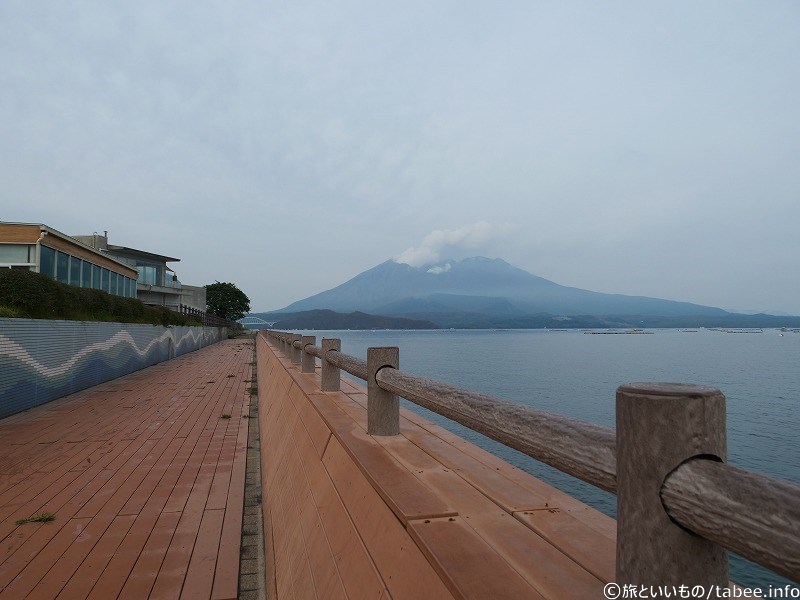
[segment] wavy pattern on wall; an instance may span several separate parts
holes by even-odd
[[[0,334],[0,356],[13,356],[21,362],[31,367],[44,377],[51,378],[71,371],[81,359],[96,352],[106,352],[120,344],[127,345],[130,351],[141,357],[146,357],[154,346],[172,337],[170,332],[166,332],[153,339],[142,349],[137,346],[136,342],[127,331],[120,331],[110,338],[86,347],[71,357],[67,361],[52,367],[48,367],[40,363],[30,355],[23,346]]]
[[[219,328],[187,327],[160,327],[148,325],[31,320],[27,319],[0,319],[0,418],[4,417],[185,353],[193,351],[226,338],[226,330]]]

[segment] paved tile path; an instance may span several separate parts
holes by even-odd
[[[155,598],[236,599],[242,526],[250,385],[253,356],[253,339],[226,341],[83,391],[0,421],[0,599]],[[56,520],[16,525],[16,521],[42,513],[52,513]]]

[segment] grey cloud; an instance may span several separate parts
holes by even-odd
[[[340,3],[168,3],[146,1],[129,4],[88,1],[72,3],[7,1],[0,4],[0,216],[5,220],[42,221],[70,233],[109,229],[121,242],[181,256],[178,272],[186,282],[240,281],[259,309],[274,308],[329,287],[394,255],[417,263],[428,252],[432,264],[462,253],[492,253],[551,280],[586,288],[653,295],[722,306],[770,307],[800,314],[798,285],[788,273],[797,272],[800,174],[795,164],[800,148],[799,11],[791,4],[760,5],[680,2],[584,4],[414,2],[392,5],[353,1]],[[475,245],[423,239],[433,231],[454,232],[480,222],[516,225],[514,232]]]

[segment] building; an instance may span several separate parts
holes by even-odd
[[[163,306],[179,312],[182,304],[201,311],[206,311],[206,292],[204,286],[188,286],[182,284],[167,262],[179,262],[179,259],[132,248],[108,244],[108,233],[76,236],[69,236],[43,224],[0,222],[0,268],[33,270],[47,275],[58,281],[66,284],[102,290],[115,295],[137,298],[146,304]]]
[[[206,309],[205,286],[186,286],[179,281],[177,275],[167,263],[180,261],[180,259],[124,246],[108,244],[108,232],[104,230],[103,235],[98,234],[73,236],[76,240],[135,269],[137,273],[136,287],[138,298],[147,305],[163,306],[179,312],[181,304],[203,311]]]
[[[0,268],[23,269],[39,272],[65,284],[102,290],[114,295],[136,298],[139,273],[136,268],[117,258],[43,224],[0,222]]]

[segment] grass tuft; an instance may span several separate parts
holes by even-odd
[[[55,520],[56,516],[51,513],[42,513],[16,521],[16,525],[22,525],[26,523],[33,522],[49,522]]]
[[[231,415],[226,413],[224,413],[219,417],[222,419],[230,419],[231,417]]]

